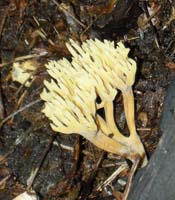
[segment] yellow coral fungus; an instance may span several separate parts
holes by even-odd
[[[147,163],[144,148],[136,132],[134,117],[134,101],[132,87],[135,79],[136,65],[135,61],[127,57],[129,50],[120,41],[115,48],[113,41],[112,42],[105,40],[102,42],[97,39],[93,40],[88,40],[81,45],[71,39],[67,44],[68,49],[72,55],[72,61],[70,62],[64,58],[58,61],[51,61],[46,65],[49,75],[52,77],[51,82],[43,81],[47,89],[42,92],[41,97],[45,102],[45,107],[43,111],[47,117],[51,120],[51,126],[54,131],[68,134],[77,133],[81,135],[90,141],[95,145],[109,152],[115,153],[126,157],[133,162],[138,154],[142,158],[142,167]],[[117,93],[117,89],[121,91],[123,96],[124,108],[127,122],[130,132],[129,137],[125,137],[118,129],[115,123],[113,111],[113,101]],[[97,112],[98,108],[104,108],[105,114],[105,119],[100,116]],[[101,101],[100,106],[96,101],[97,97],[100,97]],[[111,132],[113,136],[111,137]]]

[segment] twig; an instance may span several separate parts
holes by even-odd
[[[147,17],[147,18],[144,24],[144,27],[147,23],[152,23],[153,27],[154,26],[152,22],[151,19],[154,18],[159,11],[161,7],[162,6],[159,6],[156,11],[152,14],[150,15],[148,11],[149,16],[148,14]],[[151,22],[150,22],[150,21],[151,21]]]
[[[128,167],[127,163],[124,163],[118,168],[117,169],[110,177],[107,178],[109,179],[106,180],[101,184],[97,187],[97,191],[101,191],[103,187],[105,187],[111,183],[116,177],[118,175],[124,170],[128,168]]]
[[[14,152],[14,148],[11,149],[13,150],[11,150],[2,157],[0,159],[0,164],[1,164],[5,163],[9,155],[10,155]]]
[[[4,107],[2,95],[2,91],[0,87],[0,119],[2,120],[4,117]]]
[[[3,67],[9,64],[13,64],[12,63],[21,61],[33,58],[35,58],[47,55],[47,52],[43,52],[40,54],[34,54],[28,55],[17,57],[13,60],[11,61],[0,64],[0,67]]]
[[[3,30],[6,19],[9,11],[9,7],[11,6],[11,3],[10,3],[5,10],[3,17],[2,15],[2,20],[0,26],[0,40],[1,38],[1,37]]]
[[[140,156],[137,156],[137,157],[134,163],[133,164],[131,169],[129,175],[127,183],[124,194],[121,196],[123,196],[122,200],[127,200],[130,190],[133,178],[134,175],[137,169],[140,162],[140,158],[141,160]]]
[[[23,102],[26,95],[27,95],[28,91],[29,88],[27,88],[22,94],[19,98],[18,100],[16,109],[18,109]],[[26,82],[34,75],[31,74],[27,80],[22,84],[15,94],[16,94],[16,97],[22,89],[22,87],[24,87]],[[30,83],[30,86],[28,87],[32,87],[31,86],[36,79],[36,77],[34,76]],[[35,74],[34,72],[33,74]]]
[[[20,113],[21,112],[34,105],[42,101],[41,99],[38,99],[34,101],[21,108],[8,116],[2,120],[0,124],[0,129],[3,125],[3,124],[13,117]]]
[[[39,35],[42,39],[46,40],[48,35],[47,34],[43,28],[40,28],[40,30],[37,30],[34,32],[38,34],[36,35]],[[42,27],[41,26],[39,22],[35,16],[33,16],[33,18],[38,27]],[[48,37],[48,42],[53,46],[56,44],[49,38]]]
[[[86,26],[82,23],[74,16],[70,13],[60,4],[56,1],[54,0],[51,1],[57,5],[57,6],[63,10],[71,17],[72,17],[73,21],[74,20],[85,29],[86,29]]]
[[[152,15],[151,17],[148,10],[147,2],[144,2],[144,5],[143,3],[145,12],[148,22],[149,21],[151,27],[154,33],[155,42],[158,48],[159,50],[160,48],[160,41],[159,41],[156,27],[154,26],[151,20],[152,19]],[[159,10],[160,8],[160,7],[159,7],[158,11],[157,10],[156,15]]]
[[[0,187],[2,187],[2,186],[11,176],[12,175],[8,175],[0,181]]]
[[[49,152],[55,138],[55,135],[53,135],[50,140],[48,144],[41,157],[41,160],[40,160],[38,165],[32,173],[28,180],[27,181],[27,190],[30,190],[33,184],[34,180],[35,180],[40,169],[41,168],[44,161],[48,153]]]
[[[137,131],[151,131],[153,129],[149,128],[145,128],[147,127],[143,128],[137,128]]]
[[[125,42],[135,40],[140,39],[140,36],[136,36],[129,38],[128,39],[126,34],[124,37],[125,38],[120,41]]]
[[[84,186],[82,190],[81,196],[80,200],[88,199],[87,198],[90,192],[90,190],[93,184],[94,178],[97,172],[100,165],[105,154],[105,151],[103,151],[101,155],[97,161],[97,162],[93,171],[90,175],[88,179],[86,184]]]

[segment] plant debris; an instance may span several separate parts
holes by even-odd
[[[166,90],[174,73],[175,53],[175,26],[174,13],[175,3],[171,1],[147,1],[97,0],[93,1],[89,0],[45,0],[39,1],[33,0],[29,1],[25,0],[5,0],[0,2],[0,60],[1,79],[0,90],[0,117],[1,121],[0,150],[0,199],[12,199],[26,192],[29,178],[33,178],[30,184],[41,200],[70,199],[112,199],[121,197],[121,193],[125,191],[127,182],[133,176],[128,168],[115,177],[110,179],[111,175],[127,163],[124,158],[109,153],[105,153],[101,150],[80,136],[74,135],[55,134],[50,127],[49,121],[41,111],[45,105],[40,98],[40,94],[43,90],[43,80],[50,78],[44,66],[51,60],[58,60],[66,57],[71,63],[71,56],[66,46],[70,38],[80,43],[96,38],[101,41],[107,40],[114,41],[115,45],[121,40],[130,50],[129,57],[135,60],[137,64],[136,79],[133,89],[135,100],[136,129],[144,145],[149,160],[156,148],[161,136],[158,126]],[[122,95],[119,91],[114,101],[114,119],[119,130],[127,137],[129,132],[127,125],[127,119],[124,112]],[[18,64],[18,68],[23,69],[24,65],[32,62],[37,64],[37,70],[25,78],[23,73],[16,82],[12,77],[14,71],[14,65]],[[103,110],[99,108],[100,115],[104,116]],[[106,184],[105,180],[111,180]]]

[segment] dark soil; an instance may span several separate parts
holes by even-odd
[[[65,199],[69,200],[80,199],[113,199],[117,190],[123,193],[129,172],[125,171],[108,186],[97,192],[98,185],[105,181],[125,160],[123,158],[108,154],[97,148],[84,139],[74,134],[70,136],[54,133],[50,128],[48,119],[41,112],[43,105],[39,95],[43,88],[43,80],[48,77],[44,65],[51,59],[57,60],[63,57],[71,57],[65,45],[69,38],[82,42],[89,38],[109,39],[117,42],[121,40],[131,49],[130,56],[137,61],[137,73],[134,88],[136,111],[136,126],[149,158],[154,152],[161,136],[158,127],[159,121],[163,106],[164,97],[172,76],[175,72],[175,1],[161,1],[155,0],[150,1],[94,0],[96,1],[66,0],[59,1],[53,0],[5,0],[0,2],[0,71],[1,75],[0,94],[0,118],[1,122],[0,141],[0,199],[12,199],[29,188],[29,178],[35,170],[39,169],[32,183],[32,188],[37,193],[41,200],[60,200]],[[13,63],[18,61],[23,62],[27,60],[26,56],[38,54],[29,60],[37,63],[37,71],[30,87],[26,87],[12,80],[11,74]],[[120,129],[127,133],[127,129],[120,94],[115,103],[115,115]],[[149,20],[154,14],[154,20]]]

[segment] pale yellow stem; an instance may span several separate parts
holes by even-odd
[[[126,158],[130,159],[130,153],[128,148],[123,145],[122,145],[106,135],[101,131],[103,130],[99,130],[96,134],[96,132],[88,133],[81,133],[81,135],[92,143],[99,148],[104,150],[108,152],[123,156],[124,157],[128,157]]]
[[[124,137],[121,141],[121,138],[119,138],[115,135],[113,133],[110,128],[106,122],[101,116],[97,114],[96,119],[97,117],[97,122],[99,129],[101,129],[103,133],[120,144],[124,146],[127,146],[128,144],[128,138]]]
[[[105,114],[106,122],[109,128],[114,135],[117,139],[117,140],[122,142],[123,140],[123,142],[126,141],[127,138],[121,134],[117,127],[114,119],[113,107],[113,103],[112,101],[109,101],[105,102],[104,106]]]
[[[103,101],[100,103],[96,103],[96,106],[97,110],[98,110],[104,107],[104,102]]]
[[[99,115],[97,113],[96,118],[97,118],[97,122],[99,129],[101,129],[104,134],[108,136],[112,133],[110,129],[108,128],[106,123],[104,119]]]
[[[135,135],[137,135],[136,130],[135,123],[134,108],[134,100],[132,88],[131,87],[126,90],[127,91],[122,91],[124,106],[124,108],[126,119],[130,133],[130,135],[131,137]]]
[[[142,159],[142,166],[145,166],[147,163],[147,157],[146,157],[144,148],[142,143],[136,131],[135,121],[134,110],[134,100],[132,88],[131,87],[126,90],[127,91],[122,91],[123,99],[124,103],[124,107],[126,119],[130,133],[130,135],[128,139],[128,143],[133,151],[135,151],[135,153],[140,155]]]
[[[80,133],[80,135],[81,135],[89,141],[99,148],[108,152],[116,154],[124,157],[134,162],[138,155],[140,156],[140,155],[135,148],[132,148],[132,142],[130,145],[126,144],[126,145],[120,143],[116,141],[112,138],[109,137],[102,132],[102,130],[97,131],[99,132],[84,133]],[[146,165],[147,163],[147,159],[144,159],[143,164],[142,162],[142,167]],[[143,155],[142,158],[143,160]]]

